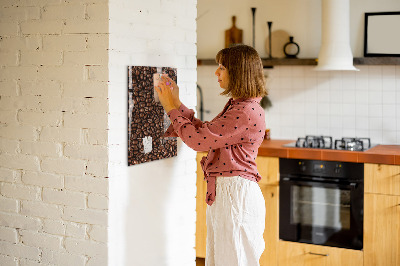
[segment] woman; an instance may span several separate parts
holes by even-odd
[[[259,147],[263,140],[265,132],[265,124],[264,111],[259,104],[262,96],[266,95],[266,91],[262,63],[258,53],[251,47],[244,45],[240,45],[220,50],[216,57],[216,61],[219,65],[215,73],[218,78],[219,85],[223,90],[222,95],[226,95],[231,97],[220,114],[215,117],[211,122],[203,122],[198,119],[194,118],[194,111],[189,109],[179,101],[179,88],[169,77],[163,77],[162,81],[156,89],[160,100],[172,123],[165,135],[170,136],[179,136],[188,146],[197,151],[208,151],[207,157],[203,157],[201,163],[207,183],[207,190],[206,201],[208,205],[206,213],[207,231],[206,265],[229,266],[259,265],[259,259],[265,247],[263,236],[265,221],[265,201],[257,183],[261,178],[258,172],[255,161]]]

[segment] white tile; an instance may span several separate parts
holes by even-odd
[[[333,115],[342,115],[342,104],[338,103],[330,103],[330,107],[329,105],[330,110],[330,114]]]
[[[293,128],[291,127],[286,126],[282,126],[281,129],[281,134],[280,138],[283,139],[292,139],[296,138],[294,133],[293,132]]]
[[[321,135],[326,136],[330,135],[330,128],[328,127],[318,127],[317,130],[316,135]]]
[[[292,88],[296,90],[303,90],[305,87],[305,81],[304,77],[294,77],[292,80]]]
[[[356,117],[356,130],[368,130],[369,128],[369,118],[367,117]]]
[[[330,131],[331,132],[327,135],[332,136],[333,139],[339,139],[340,138],[343,136],[343,130],[340,128],[331,128]],[[333,144],[331,145],[334,145],[334,140],[333,140]]]
[[[343,116],[343,129],[355,129],[356,124],[356,120],[355,116]]]
[[[385,117],[390,117],[395,119],[396,115],[396,105],[394,104],[384,104],[382,107],[382,115],[385,119]]]
[[[369,130],[365,129],[360,129],[356,128],[355,136],[361,138],[368,138],[369,136]]]
[[[382,144],[396,144],[397,140],[397,131],[385,131],[384,129],[382,136]]]
[[[372,104],[370,105],[369,106],[369,111],[368,111],[370,119],[371,118],[378,118],[376,117],[381,118],[382,116],[382,105]]]
[[[368,89],[371,91],[381,91],[382,89],[382,78],[380,77],[374,76],[370,76],[368,79]]]
[[[318,90],[329,90],[330,86],[329,82],[329,78],[327,77],[318,77],[317,80],[317,84]]]
[[[309,103],[306,103],[304,107],[304,114],[307,115],[315,115],[319,112],[318,111],[317,103],[313,102]]]
[[[346,137],[355,137],[356,135],[356,129],[354,128],[343,128],[342,133],[343,135],[341,136]]]
[[[356,109],[354,104],[350,104],[346,103],[347,104],[342,104],[342,112],[343,116],[355,116],[356,111],[354,110]]]
[[[330,93],[330,102],[333,103],[342,103],[343,101],[343,91],[341,90],[331,90]]]
[[[293,125],[293,115],[291,114],[281,114],[280,119],[281,117],[280,125],[284,127],[288,127]]]
[[[383,66],[381,67],[382,71],[382,76],[383,78],[387,77],[391,77],[394,78],[396,74],[396,66],[389,65],[387,66]]]
[[[368,104],[358,104],[354,107],[356,108],[355,112],[356,110],[356,117],[368,117],[369,112],[369,108]]]
[[[369,102],[369,95],[367,90],[358,90],[357,92],[356,90],[355,100],[357,104],[368,104]]]
[[[397,128],[396,119],[395,117],[383,117],[382,126],[384,132],[387,131],[396,131]]]
[[[279,76],[282,77],[290,77],[294,76],[292,74],[293,67],[291,66],[280,66],[279,69]]]
[[[293,127],[293,137],[291,138],[295,139],[300,136],[304,136],[306,135],[304,127]]]
[[[395,73],[397,81],[398,80],[400,79],[400,65],[396,65]]]
[[[400,130],[397,130],[397,139],[396,144],[400,145]]]
[[[382,130],[383,123],[383,119],[378,117],[370,117],[369,120],[369,126],[370,130]]]
[[[305,112],[305,105],[303,100],[303,102],[299,101],[301,102],[293,102],[292,107],[295,111],[294,114],[300,115],[304,116]]]
[[[330,101],[330,91],[328,89],[324,89],[320,88],[322,89],[318,89],[317,96],[318,102],[321,103],[325,103]]]
[[[368,100],[370,104],[381,104],[382,102],[382,92],[381,90],[379,91],[369,91],[368,94],[369,99]]]
[[[367,66],[361,66],[359,67],[360,71],[358,72],[356,72],[356,83],[355,81],[356,90],[360,90],[365,91],[363,90],[368,90],[368,68],[365,67]]]
[[[295,77],[303,77],[305,76],[306,68],[302,66],[297,66],[299,67],[293,67],[292,70],[292,76]]]
[[[329,80],[330,84],[329,85],[331,90],[342,90],[343,88],[343,79],[341,75],[339,76],[337,76],[331,77],[330,82]]]
[[[312,88],[308,89],[303,92],[305,98],[305,102],[309,103],[311,102],[315,102],[313,103],[317,102],[317,90]]]
[[[382,81],[382,87],[383,91],[395,91],[396,89],[396,81],[394,77],[387,77],[389,78],[384,77]]]
[[[305,98],[305,94],[301,91],[296,91],[293,95],[292,97],[294,102],[300,103],[304,104]]]
[[[330,120],[329,116],[325,115],[319,115],[317,118],[317,125],[318,129],[320,128],[324,128],[329,129],[330,125]]]
[[[396,91],[383,91],[382,94],[382,102],[384,105],[387,104],[395,104],[396,102]]]
[[[369,136],[371,139],[371,143],[383,144],[383,140],[382,136],[383,136],[382,130],[370,130],[369,132]]]
[[[312,88],[317,87],[318,81],[317,83],[317,79],[314,75],[314,77],[311,77],[307,76],[304,81],[305,81],[305,87],[309,89],[310,88]]]
[[[305,119],[305,124],[304,124],[306,129],[311,129],[313,130],[317,128],[317,116],[315,115],[307,115]]]
[[[323,102],[317,104],[317,106],[318,110],[317,108],[318,115],[330,115],[330,108],[329,104],[325,103],[321,103]]]
[[[280,84],[280,88],[283,89],[292,89],[292,78],[288,77],[284,77],[286,78],[280,78],[279,80]]]
[[[342,116],[331,116],[330,119],[330,127],[333,128],[342,128],[342,124],[343,120]]]
[[[301,114],[294,114],[293,117],[293,126],[298,127],[304,127],[305,121],[305,116]]]
[[[343,90],[343,103],[353,103],[353,104],[355,103],[356,95],[356,91],[354,90]]]

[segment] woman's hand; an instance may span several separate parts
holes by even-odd
[[[179,98],[179,88],[175,82],[169,77],[167,75],[163,75],[161,79],[166,85],[170,85],[172,88],[172,95],[174,104],[176,108],[179,108],[181,104],[181,102]]]
[[[167,82],[163,79],[161,79],[159,83],[159,86],[155,88],[157,93],[158,93],[159,100],[164,109],[167,113],[171,110],[173,109],[177,109],[174,103],[174,97],[170,86],[166,84]]]

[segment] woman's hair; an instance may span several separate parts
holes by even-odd
[[[255,49],[246,45],[236,45],[219,51],[216,56],[216,62],[227,69],[229,77],[229,82],[228,87],[221,94],[236,98],[245,98],[262,97],[267,95],[266,87],[263,72],[263,67],[261,59]]]

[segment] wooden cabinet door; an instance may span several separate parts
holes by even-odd
[[[392,195],[400,195],[400,165],[394,165],[372,164],[364,164],[364,173],[365,177],[364,184],[364,192]]]
[[[264,236],[265,244],[265,249],[260,259],[260,266],[277,266],[277,254],[279,234],[278,204],[279,198],[279,186],[272,186],[260,185],[265,201],[266,207],[266,215]]]
[[[262,178],[259,182],[260,185],[279,185],[279,158],[275,157],[270,157],[258,156],[256,159],[257,168]]]
[[[292,242],[284,241],[279,241],[278,265],[281,266],[359,266],[363,265],[363,253],[362,251],[339,248],[315,245]]]
[[[197,184],[196,203],[196,257],[205,258],[206,254],[206,237],[207,233],[206,224],[206,207],[207,205],[205,201],[205,197],[207,189],[206,184],[204,180],[204,175],[200,163],[202,157],[207,155],[207,153],[199,152],[196,157],[197,165],[197,179],[196,186]]]
[[[400,196],[383,195],[373,194],[365,194],[364,203],[364,260],[365,262],[364,266],[396,266],[400,265]]]

